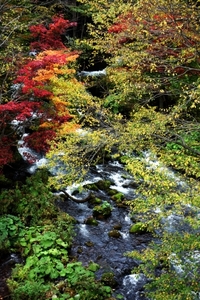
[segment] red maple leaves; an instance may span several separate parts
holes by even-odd
[[[36,57],[27,59],[17,72],[17,76],[14,82],[20,87],[15,94],[15,98],[5,104],[0,104],[0,128],[1,132],[0,141],[0,167],[15,160],[14,155],[16,150],[17,144],[21,134],[15,131],[21,127],[29,129],[33,132],[24,138],[24,145],[29,147],[38,152],[46,153],[49,149],[49,143],[56,135],[56,129],[62,124],[72,119],[64,105],[60,106],[51,101],[53,94],[49,86],[49,81],[53,76],[62,75],[63,71],[60,69],[70,61],[74,61],[78,56],[78,52],[69,50],[63,43],[62,38],[68,28],[76,26],[76,22],[70,22],[61,15],[52,17],[52,21],[47,27],[43,24],[34,25],[30,27],[31,37],[36,40],[31,43],[30,48],[38,53]],[[46,122],[49,126],[42,126]]]
[[[150,8],[145,7],[145,3],[143,8],[142,5],[136,14],[130,13],[118,17],[118,21],[108,28],[108,33],[115,35],[115,48],[121,48],[124,44],[133,43],[132,47],[134,47],[134,43],[141,46],[142,51],[146,51],[147,55],[143,64],[145,65],[144,70],[150,71],[149,65],[153,62],[158,66],[153,69],[159,73],[170,72],[175,74],[182,75],[186,73],[190,75],[199,74],[199,71],[194,68],[195,60],[197,57],[197,45],[199,42],[199,37],[194,26],[188,22],[190,16],[182,16],[180,12],[166,13],[167,12],[152,13]],[[194,62],[192,66],[190,62]]]
[[[38,40],[31,43],[31,49],[37,50],[42,51],[40,50],[57,49],[64,49],[67,47],[63,44],[62,40],[62,36],[66,31],[68,28],[76,26],[78,24],[75,22],[70,22],[69,20],[65,20],[62,15],[58,16],[54,16],[52,19],[52,23],[50,24],[49,24],[48,28],[41,24],[31,26],[30,29],[32,37]]]

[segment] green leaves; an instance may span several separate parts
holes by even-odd
[[[198,292],[200,286],[198,278],[199,268],[199,257],[200,243],[199,235],[186,233],[187,234],[175,234],[165,233],[161,243],[152,242],[146,250],[141,252],[143,253],[133,252],[128,255],[143,262],[139,267],[139,272],[143,272],[148,277],[152,280],[145,286],[149,296],[157,300],[163,300],[165,299],[170,300],[174,299],[178,296],[181,299],[195,299],[194,295]],[[159,268],[162,271],[157,276],[155,270]]]
[[[20,233],[24,230],[24,226],[20,219],[20,218],[17,217],[12,215],[5,215],[0,217],[0,250],[4,250],[10,247],[13,247],[15,242],[16,241],[19,234]]]

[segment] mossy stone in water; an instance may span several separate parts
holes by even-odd
[[[130,227],[129,232],[132,233],[142,233],[147,232],[147,225],[141,222],[138,222],[134,224]]]
[[[121,230],[122,226],[122,224],[118,223],[120,224],[115,224],[113,227],[113,229],[117,230]]]
[[[100,181],[96,182],[96,185],[99,189],[104,191],[108,191],[109,187],[110,189],[111,183],[109,180],[98,180]]]
[[[128,205],[123,202],[118,202],[116,203],[117,207],[122,208],[126,208],[127,206]]]
[[[106,201],[105,201],[100,205],[98,205],[94,206],[93,211],[93,216],[99,219],[106,218],[110,216],[111,214],[112,208],[110,204]]]
[[[78,247],[77,253],[80,254],[83,252],[83,248],[81,247],[82,246]]]
[[[110,198],[113,198],[111,199],[117,202],[120,202],[124,200],[124,198],[125,198],[123,193],[119,192],[118,193],[114,195]]]
[[[84,189],[85,188],[89,190],[98,191],[98,188],[95,183],[90,183],[92,184],[88,184],[84,185]]]
[[[98,205],[102,203],[102,200],[99,198],[96,197],[92,198],[90,201],[89,199],[90,204],[94,205]]]
[[[108,195],[112,196],[118,193],[118,191],[114,189],[109,189],[108,191]]]
[[[83,222],[88,225],[93,225],[97,226],[98,224],[97,220],[93,217],[91,216],[90,216]]]
[[[115,287],[117,284],[116,280],[115,282],[114,274],[111,272],[107,272],[103,274],[101,280],[103,283],[112,287]]]
[[[112,230],[108,233],[109,237],[117,238],[121,237],[121,235],[119,231],[114,229],[115,230]]]
[[[85,245],[88,247],[93,247],[94,245],[94,243],[90,241],[86,241],[88,242],[85,242]]]

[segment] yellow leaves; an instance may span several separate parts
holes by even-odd
[[[60,57],[58,56],[63,56],[64,50],[46,50],[44,51],[43,51],[39,53],[38,54],[36,58],[36,60],[40,60],[47,56],[55,56]]]
[[[60,126],[59,127],[58,132],[57,130],[59,137],[66,136],[66,134],[74,133],[74,132],[80,128],[80,125],[70,122],[67,122],[65,123]]]
[[[55,127],[54,126],[54,124],[53,123],[49,121],[50,122],[47,121],[43,123],[39,126],[39,128],[48,129]]]
[[[63,74],[63,70],[57,68],[57,66],[55,69],[53,65],[51,69],[42,69],[38,70],[37,75],[33,78],[35,82],[36,81],[40,82],[43,81],[41,82],[47,81],[49,80],[57,74]]]
[[[62,100],[60,97],[56,96],[53,96],[49,99],[51,99],[51,101],[54,105],[57,110],[57,111],[62,112],[66,112],[67,107],[68,103],[67,102]]]
[[[74,52],[67,52],[63,50],[45,50],[47,51],[40,52],[35,59],[35,61],[44,61],[45,63],[45,58],[47,62],[46,65],[38,70],[36,75],[33,79],[36,81],[47,81],[54,77],[58,75],[67,75],[74,74],[76,70],[67,68],[65,64],[76,61],[79,55],[78,54],[74,54]],[[48,57],[48,62],[47,60]]]
[[[72,55],[68,57],[67,57],[66,61],[68,62],[72,62],[76,61],[76,60],[79,56],[77,53],[76,55]]]
[[[108,148],[111,148],[114,142],[113,137],[105,130],[90,131],[82,130],[76,124],[70,123],[72,124],[66,124],[58,130],[58,137],[56,141],[56,146],[52,144],[51,151],[47,154],[50,161],[52,167],[57,167],[59,159],[59,165],[65,169],[64,173],[60,172],[59,177],[51,178],[51,184],[57,188],[60,187],[65,187],[70,183],[71,184],[75,182],[83,180],[86,173],[90,166],[98,162],[99,158],[101,158],[101,152]]]
[[[76,79],[72,77],[72,78],[65,79],[64,77],[55,78],[55,77],[51,79],[51,88],[53,93],[55,97],[59,97],[60,101],[66,102],[68,103],[68,107],[70,111],[72,114],[77,113],[77,109],[81,108],[81,107],[89,105],[91,101],[92,97],[86,90],[84,84],[80,82]]]

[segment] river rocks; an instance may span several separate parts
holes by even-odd
[[[124,200],[124,198],[125,198],[123,193],[119,192],[115,194],[111,197],[112,199],[113,200],[117,202],[122,202],[120,201]]]
[[[101,165],[94,169],[92,174],[94,185],[91,189],[92,195],[87,203],[76,203],[73,201],[59,201],[59,207],[66,212],[68,212],[77,219],[77,223],[74,227],[76,236],[72,245],[70,255],[85,265],[90,261],[100,264],[100,268],[96,273],[97,280],[101,280],[104,273],[108,273],[102,280],[112,282],[112,275],[110,278],[109,273],[113,273],[117,284],[114,288],[114,299],[118,299],[119,295],[127,300],[144,300],[143,295],[140,298],[142,286],[142,280],[135,285],[136,278],[130,276],[131,282],[127,277],[136,266],[138,266],[138,262],[132,258],[124,255],[136,249],[142,251],[152,239],[150,232],[132,235],[129,232],[131,225],[138,222],[147,223],[143,218],[142,213],[135,222],[131,218],[128,207],[119,207],[119,205],[126,205],[125,201],[134,201],[135,195],[134,190],[129,187],[124,188],[124,183],[127,184],[129,177],[123,176],[125,172],[120,164],[111,162],[110,164]],[[95,188],[98,182],[106,187],[105,178],[109,187],[107,191],[100,189],[98,183],[98,189]],[[117,194],[121,196],[115,201],[110,197]],[[98,222],[98,226],[92,225],[94,219]],[[90,189],[88,185],[86,189]],[[112,185],[110,187],[109,181]]]
[[[109,237],[117,238],[121,237],[121,235],[119,231],[115,229],[114,229],[110,231],[109,230],[108,236],[109,234]]]
[[[113,226],[113,229],[117,230],[121,230],[122,228],[122,224],[120,223],[116,224]]]
[[[138,222],[134,224],[130,227],[129,232],[133,234],[134,233],[143,233],[147,232],[147,226],[146,224],[141,222]]]
[[[103,274],[101,280],[105,285],[110,285],[108,286],[114,287],[118,284],[117,283],[114,277],[116,277],[113,275],[115,274],[111,272],[107,272]]]
[[[93,211],[93,216],[97,218],[98,219],[103,219],[108,218],[111,214],[112,208],[110,204],[106,201],[102,201],[104,202],[100,205],[94,206]]]
[[[92,216],[90,216],[86,219],[85,219],[84,223],[88,225],[92,225],[97,226],[98,225],[98,221]]]
[[[108,180],[98,180],[100,181],[96,182],[96,186],[101,190],[106,191],[108,191],[111,185],[111,182]]]

